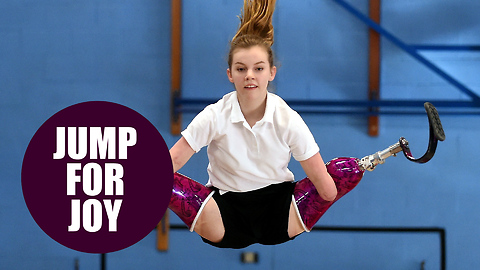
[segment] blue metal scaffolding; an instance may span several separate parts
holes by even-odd
[[[408,54],[459,90],[468,96],[471,100],[448,100],[444,99],[434,100],[391,99],[391,100],[380,99],[376,100],[349,100],[339,101],[317,100],[285,100],[291,107],[300,113],[346,114],[383,115],[424,114],[423,107],[424,102],[429,101],[438,108],[442,108],[441,114],[460,115],[480,115],[480,99],[479,95],[457,80],[433,63],[417,52],[421,50],[450,51],[480,51],[480,45],[456,45],[452,46],[444,45],[411,45],[407,44],[368,17],[348,3],[342,0],[331,0],[333,1],[399,48]],[[172,97],[172,112],[174,116],[189,112],[193,113],[199,111],[209,104],[216,102],[216,100],[210,99],[202,99],[184,98],[180,96]]]

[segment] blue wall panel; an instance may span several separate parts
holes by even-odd
[[[43,122],[59,110],[76,103],[92,100],[107,100],[128,106],[146,116],[158,129],[170,147],[179,137],[169,134],[170,48],[170,1],[136,0],[90,0],[86,1],[56,0],[40,1],[25,0],[0,2],[0,225],[0,269],[73,269],[75,260],[79,261],[81,269],[99,269],[101,256],[72,251],[50,239],[36,224],[26,208],[21,191],[20,173],[23,155],[30,139]],[[359,186],[335,204],[317,224],[332,226],[386,226],[441,227],[447,230],[447,269],[476,269],[480,267],[480,259],[468,252],[480,249],[476,236],[480,234],[477,198],[480,190],[478,158],[480,126],[478,116],[441,116],[448,140],[440,143],[435,158],[426,164],[420,165],[409,162],[401,156],[390,158],[373,172],[367,172]],[[107,269],[290,269],[294,267],[332,269],[419,269],[423,261],[427,269],[439,269],[439,238],[433,234],[404,234],[313,232],[301,235],[294,241],[275,247],[255,245],[242,250],[222,250],[205,245],[196,234],[174,229],[170,236],[170,251],[161,253],[155,249],[155,231],[132,247],[107,255]],[[274,18],[276,38],[275,48],[279,69],[273,88],[278,94],[286,99],[332,100],[366,99],[368,83],[368,28],[332,1],[279,1]],[[225,76],[228,43],[234,35],[242,2],[222,0],[203,1],[183,0],[183,35],[182,90],[184,97],[218,98],[234,89]],[[480,44],[479,4],[473,1],[382,1],[382,25],[408,44]],[[385,148],[404,136],[409,140],[414,156],[420,156],[426,149],[428,134],[426,116],[381,116],[379,137],[368,137],[366,117],[356,115],[309,115],[303,116],[317,140],[325,161],[338,156],[362,157]],[[467,97],[386,40],[382,40],[381,98],[441,99]],[[476,92],[480,93],[479,52],[421,52],[426,57]],[[206,167],[208,163],[205,149],[193,157],[181,172],[203,183],[207,181]],[[241,265],[240,254],[244,251],[258,251],[260,262],[254,265]],[[348,1],[363,13],[368,12],[368,0]],[[290,167],[298,179],[305,177],[299,164],[293,160]],[[187,125],[194,115],[185,114],[183,126]],[[180,220],[172,214],[172,223],[181,224]]]

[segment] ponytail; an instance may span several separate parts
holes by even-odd
[[[233,42],[239,37],[245,35],[252,35],[257,36],[261,38],[270,46],[272,46],[274,42],[274,31],[272,23],[272,19],[275,7],[276,0],[244,0],[244,5],[242,13],[240,17],[240,25],[238,30],[232,41]]]
[[[228,58],[228,64],[231,69],[233,58],[233,53],[238,49],[246,49],[255,46],[260,46],[267,50],[269,57],[269,62],[270,66],[274,66],[273,53],[271,47],[274,42],[274,31],[272,23],[272,19],[275,7],[276,0],[244,0],[244,5],[241,16],[239,16],[240,20],[240,25],[235,36],[233,38],[230,44],[230,52]]]

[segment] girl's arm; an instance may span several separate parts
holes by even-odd
[[[325,165],[320,153],[317,152],[315,155],[308,159],[300,162],[301,165],[307,176],[311,181],[313,183],[322,199],[329,201],[333,201],[337,195],[337,191],[336,186],[332,178],[328,173]]]
[[[184,138],[182,136],[170,150],[170,153],[172,161],[173,167],[173,171],[176,172],[182,168],[193,155],[195,152]]]

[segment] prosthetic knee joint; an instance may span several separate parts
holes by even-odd
[[[185,176],[175,172],[172,194],[169,204],[169,207],[189,228],[192,232],[196,223],[204,207],[208,201],[213,195],[214,191],[211,189]]]

